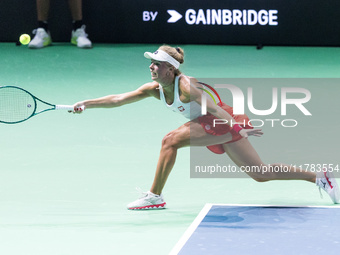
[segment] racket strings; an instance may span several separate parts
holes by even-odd
[[[9,87],[5,87],[0,89],[0,121],[8,123],[14,123],[22,121],[28,118],[35,112],[36,104],[34,98],[28,93],[20,89]]]

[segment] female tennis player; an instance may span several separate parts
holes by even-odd
[[[188,146],[206,146],[214,153],[226,153],[238,167],[257,166],[260,171],[266,166],[267,171],[247,172],[250,177],[257,181],[262,182],[274,180],[304,180],[315,184],[328,193],[334,203],[339,203],[340,195],[338,186],[330,171],[326,170],[317,174],[300,169],[281,164],[275,164],[265,165],[247,138],[251,136],[260,136],[264,134],[258,129],[254,129],[250,126],[232,125],[228,123],[248,123],[249,119],[246,115],[233,115],[232,107],[225,104],[216,105],[213,101],[207,100],[207,115],[201,116],[202,92],[202,85],[195,79],[181,73],[179,67],[184,61],[184,50],[164,45],[153,53],[145,51],[144,56],[151,61],[150,69],[152,82],[146,83],[134,91],[121,94],[107,96],[100,98],[79,102],[74,105],[74,113],[81,113],[84,109],[99,108],[112,108],[136,102],[149,97],[153,97],[161,101],[168,109],[184,116],[190,120],[184,124],[163,137],[159,158],[153,183],[150,190],[139,199],[129,204],[127,209],[161,209],[166,207],[162,192],[168,177],[174,165],[178,149]],[[224,125],[214,125],[213,120],[217,118],[229,121]],[[269,171],[272,169],[280,169],[285,171]]]

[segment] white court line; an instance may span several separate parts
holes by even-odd
[[[170,255],[177,255],[183,247],[194,232],[200,224],[206,215],[210,210],[213,204],[206,204],[195,219],[189,227],[185,232],[172,250],[169,254]]]
[[[195,219],[185,232],[177,243],[169,254],[170,255],[177,255],[181,250],[186,243],[205,217],[210,210],[212,206],[229,206],[248,207],[250,206],[255,207],[272,207],[303,208],[319,208],[340,209],[340,206],[308,206],[302,205],[304,206],[292,205],[270,205],[248,204],[215,204],[207,203],[203,208]]]
[[[258,207],[285,207],[290,208],[294,207],[299,208],[327,208],[340,209],[340,204],[336,204],[329,206],[315,206],[297,205],[271,205],[265,204],[267,205],[261,204],[211,204],[209,203],[205,205],[210,205],[210,209],[213,206],[236,206],[243,207],[249,206]]]

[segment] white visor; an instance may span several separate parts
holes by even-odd
[[[172,65],[177,69],[179,68],[180,64],[180,63],[168,54],[165,52],[161,50],[158,50],[153,53],[149,52],[145,52],[144,55],[145,58],[152,59],[157,60],[155,61],[167,62]]]

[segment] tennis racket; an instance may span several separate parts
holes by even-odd
[[[0,123],[13,124],[19,123],[27,120],[34,116],[47,111],[54,110],[73,110],[73,105],[54,105],[46,102],[36,97],[29,92],[21,88],[13,86],[0,86]],[[42,103],[46,106],[43,110],[37,111],[38,105],[39,103],[39,109]]]

